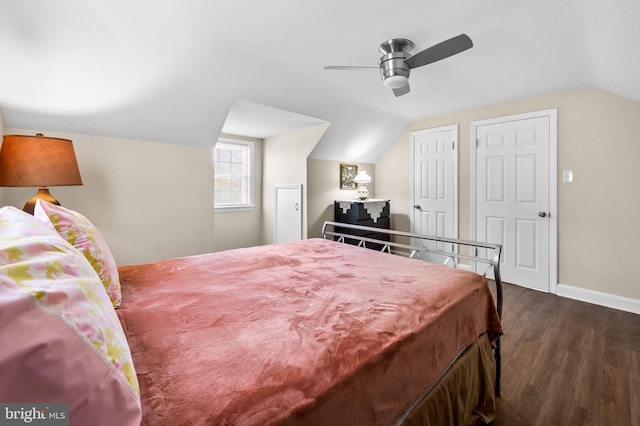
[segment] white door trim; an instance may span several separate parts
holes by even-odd
[[[549,145],[549,168],[550,172],[549,181],[549,233],[549,265],[550,269],[549,284],[549,291],[553,294],[557,294],[558,276],[558,239],[557,234],[558,230],[557,189],[557,109],[544,110],[475,121],[471,122],[471,174],[471,229],[471,240],[476,239],[476,162],[476,151],[475,147],[477,138],[477,130],[480,126],[510,121],[523,120],[542,117],[549,117],[549,126],[550,132]]]
[[[458,149],[459,138],[458,123],[452,125],[442,126],[433,128],[411,131],[410,136],[410,203],[409,207],[410,215],[410,222],[411,232],[416,232],[415,227],[413,211],[416,204],[415,197],[415,150],[414,137],[417,135],[453,131],[454,141]],[[452,238],[458,238],[458,231],[459,229],[458,222],[458,157],[457,152],[454,158],[454,170],[453,177],[454,181],[453,210],[453,234]]]

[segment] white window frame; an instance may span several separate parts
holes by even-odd
[[[254,209],[254,166],[254,142],[250,141],[225,138],[220,138],[214,147],[212,155],[214,163],[214,211],[219,212],[244,211]],[[217,204],[215,197],[215,181],[216,177],[215,173],[215,150],[220,147],[229,146],[233,146],[231,145],[242,146],[248,148],[247,169],[247,175],[246,179],[247,183],[247,203],[239,204]]]

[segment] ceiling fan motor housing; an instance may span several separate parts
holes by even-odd
[[[405,60],[410,57],[409,51],[413,48],[414,44],[410,40],[404,39],[392,39],[382,43],[379,47],[379,51],[384,55],[379,60],[380,71],[383,82],[388,86],[392,88],[399,88],[405,85],[410,73],[410,69]]]
[[[383,82],[389,78],[398,76],[408,80],[410,70],[404,60],[411,55],[404,53],[390,53],[380,58],[379,62],[381,75]]]

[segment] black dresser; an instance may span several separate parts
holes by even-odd
[[[375,199],[361,201],[357,200],[342,200],[334,202],[334,221],[344,223],[386,229],[390,229],[390,204],[389,200]],[[336,231],[346,233],[353,235],[358,235],[385,241],[389,241],[389,235],[384,233],[348,229],[336,227]],[[380,250],[383,246],[378,244],[367,243],[367,247],[373,249]],[[345,242],[356,245],[360,241],[347,238],[345,238]]]

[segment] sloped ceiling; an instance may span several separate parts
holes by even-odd
[[[0,0],[0,109],[8,127],[91,134],[180,144],[211,145],[223,130],[244,129],[255,138],[327,121],[332,124],[310,156],[323,159],[375,162],[413,121],[428,116],[517,98],[586,86],[598,87],[640,101],[640,3],[636,0],[550,0],[528,1],[499,0],[319,1],[275,0],[269,1],[143,0]],[[377,65],[379,43],[400,36],[415,42],[414,53],[463,32],[470,36],[475,46],[457,56],[411,71],[411,93],[397,99],[381,82],[378,71],[324,71],[324,65]],[[273,114],[258,124],[253,117],[264,117],[265,110]]]

